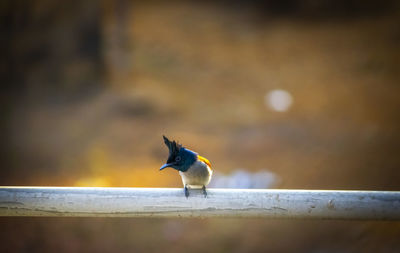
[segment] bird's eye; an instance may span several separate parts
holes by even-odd
[[[181,157],[180,156],[176,156],[175,161],[179,162],[180,160],[181,162]]]

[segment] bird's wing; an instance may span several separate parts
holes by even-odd
[[[205,158],[199,155],[197,157],[199,161],[201,161],[208,165],[210,168],[211,170],[211,164],[208,159]]]

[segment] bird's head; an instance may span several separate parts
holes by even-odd
[[[183,172],[187,171],[192,164],[197,161],[198,155],[198,154],[192,151],[185,148],[181,145],[174,141],[170,141],[169,139],[164,136],[163,135],[164,142],[168,148],[169,150],[169,155],[166,163],[162,166],[161,166],[160,170],[162,170],[168,167],[170,167]]]

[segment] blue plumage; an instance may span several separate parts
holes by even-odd
[[[194,152],[183,147],[179,144],[174,141],[170,141],[164,136],[163,136],[165,144],[166,144],[169,149],[169,156],[167,160],[167,163],[163,165],[160,169],[161,170],[168,167],[171,167],[179,171],[185,172],[196,162],[197,158],[197,153]]]
[[[190,150],[183,147],[175,141],[171,141],[163,135],[164,142],[169,150],[169,155],[167,161],[159,170],[162,170],[168,167],[175,168],[173,169],[178,170],[180,175],[181,175],[184,186],[186,198],[189,194],[188,187],[195,188],[202,188],[205,196],[207,196],[206,188],[211,178],[212,172],[211,165],[207,159]]]

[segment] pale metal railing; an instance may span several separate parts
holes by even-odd
[[[205,198],[200,190],[190,190],[190,197],[186,198],[182,189],[170,188],[113,188],[91,187],[0,187],[0,216],[45,216],[102,217],[255,217],[278,218],[321,219],[391,220],[400,220],[400,192],[390,191],[347,191],[325,190],[284,190],[254,189],[208,189],[208,197]]]

